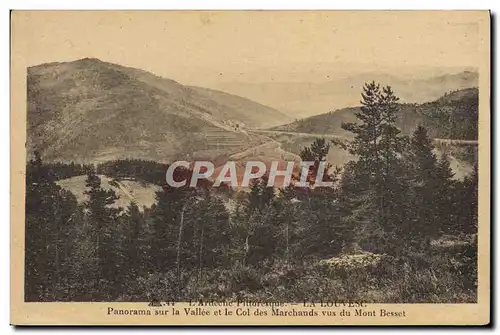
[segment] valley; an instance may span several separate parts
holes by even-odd
[[[270,161],[298,161],[301,149],[320,137],[328,140],[347,141],[352,135],[341,128],[342,122],[356,122],[355,114],[360,107],[350,107],[293,121],[292,116],[244,97],[202,87],[188,86],[141,70],[104,62],[97,59],[87,58],[72,62],[44,64],[28,68],[28,158],[37,149],[48,162],[100,163],[112,160],[134,158],[167,163],[177,160],[210,160],[220,169],[227,160],[236,161],[239,176],[246,161],[259,160],[270,166]],[[471,172],[477,149],[477,136],[473,129],[477,115],[477,89],[465,87],[476,83],[475,73],[469,72],[464,74],[446,76],[435,79],[429,87],[437,87],[435,83],[447,83],[439,89],[457,89],[438,97],[439,88],[422,96],[418,101],[431,97],[436,100],[419,104],[402,103],[396,124],[408,136],[418,124],[425,124],[434,140],[437,154],[447,153],[456,178],[460,179]],[[327,159],[332,166],[341,166],[355,157],[332,144]],[[132,199],[127,187],[140,193],[142,186],[132,185],[125,186],[119,183],[116,189],[126,199]],[[337,87],[331,94],[343,94]],[[72,188],[75,181],[68,181],[66,186]],[[148,204],[152,201],[140,199],[140,203]],[[463,128],[463,124],[472,124],[472,128]],[[76,186],[75,193],[80,193],[80,186]]]

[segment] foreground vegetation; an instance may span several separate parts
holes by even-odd
[[[477,266],[477,165],[472,175],[462,180],[455,180],[446,156],[437,158],[425,127],[419,126],[411,137],[404,136],[394,125],[398,109],[397,98],[390,89],[371,83],[365,85],[362,95],[363,107],[355,114],[360,122],[342,125],[355,136],[351,142],[328,143],[321,138],[303,149],[300,156],[304,160],[317,162],[310,172],[311,187],[269,188],[266,177],[254,181],[248,193],[224,187],[214,188],[208,182],[197,188],[173,188],[162,183],[166,165],[136,160],[108,162],[97,167],[73,165],[45,165],[38,154],[27,166],[26,185],[26,217],[25,300],[30,301],[129,301],[217,299],[240,299],[266,301],[360,300],[370,302],[476,302]],[[161,185],[154,206],[142,209],[132,202],[126,209],[110,207],[117,200],[114,191],[102,189],[98,174],[105,174],[114,178],[133,178]],[[334,188],[313,188],[312,184],[320,161],[326,158],[331,145],[338,145],[357,158],[325,177],[336,183]],[[56,179],[82,173],[87,172],[87,201],[79,206],[74,195],[56,185]],[[191,171],[183,170],[180,174],[188,178]]]

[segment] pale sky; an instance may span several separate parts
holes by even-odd
[[[13,37],[19,39],[21,53],[28,65],[59,61],[71,61],[86,57],[95,57],[101,60],[139,68],[188,84],[201,85],[222,81],[316,81],[328,74],[373,71],[386,71],[395,73],[418,72],[430,68],[452,68],[477,67],[480,59],[479,46],[481,39],[478,22],[484,24],[488,16],[487,12],[452,12],[448,11],[420,12],[344,12],[334,11],[312,12],[261,12],[175,12],[169,11],[117,12],[18,12],[12,13]]]

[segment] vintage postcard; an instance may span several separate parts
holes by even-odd
[[[11,11],[11,323],[15,325],[487,325],[490,321],[490,13],[486,11]]]

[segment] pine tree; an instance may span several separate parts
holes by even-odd
[[[298,230],[300,217],[299,216],[301,211],[300,204],[295,198],[295,193],[293,189],[289,187],[280,190],[274,201],[273,205],[277,214],[272,218],[275,222],[279,229],[277,229],[278,248],[277,253],[284,261],[286,265],[290,265],[293,262],[295,254],[300,251],[300,247],[299,243],[301,240]]]
[[[69,251],[72,246],[72,242],[69,238],[69,228],[74,223],[77,206],[76,198],[69,192],[61,189],[56,183],[52,171],[43,164],[39,153],[35,152],[34,159],[28,162],[26,170],[26,220],[25,243],[26,247],[25,258],[25,301],[53,301],[65,299],[68,294],[69,285],[67,275],[70,264]]]
[[[318,138],[309,146],[304,147],[301,151],[300,156],[303,161],[311,161],[315,164],[309,169],[309,173],[307,178],[309,187],[291,187],[290,190],[299,202],[294,205],[300,208],[297,213],[300,223],[298,229],[303,232],[298,242],[299,246],[296,250],[300,257],[315,255],[321,257],[327,257],[337,254],[348,240],[351,240],[351,235],[346,227],[340,220],[338,200],[338,183],[341,170],[337,167],[334,172],[330,172],[332,167],[326,160],[330,149],[331,144],[326,142],[325,138]],[[333,187],[316,187],[316,180],[318,175],[320,163],[324,163],[324,168],[322,182],[333,182]]]
[[[143,268],[145,260],[144,249],[144,218],[138,207],[136,202],[132,201],[127,209],[126,213],[124,215],[124,221],[123,234],[125,238],[123,247],[124,255],[123,271],[128,281],[132,280],[143,272]]]
[[[267,186],[268,180],[267,174],[256,181],[251,182],[250,187],[250,193],[248,199],[248,207],[247,207],[249,214],[257,211],[262,212],[271,202],[275,196],[274,187]]]
[[[379,84],[372,82],[363,87],[361,109],[354,114],[360,122],[343,124],[342,128],[354,134],[354,139],[344,146],[350,153],[357,156],[358,160],[354,162],[351,171],[357,174],[354,179],[363,180],[362,184],[358,183],[356,197],[350,201],[358,203],[343,221],[347,224],[356,225],[361,217],[364,221],[364,227],[358,230],[364,233],[370,248],[384,246],[385,251],[395,253],[400,249],[398,231],[405,219],[405,211],[404,194],[407,189],[404,165],[401,157],[407,144],[407,138],[401,135],[399,130],[395,125],[398,107],[397,103],[398,99],[389,86],[381,89]]]
[[[457,183],[453,180],[454,174],[450,165],[449,159],[447,154],[443,153],[437,163],[434,191],[436,196],[435,200],[435,204],[437,216],[437,220],[441,223],[440,229],[443,233],[452,234],[454,233],[455,223],[457,219],[456,210],[458,206],[464,205],[455,203],[456,196],[455,192],[457,189]]]
[[[92,235],[95,243],[97,263],[97,275],[102,284],[101,288],[105,290],[100,293],[109,294],[113,284],[116,280],[117,266],[117,241],[112,238],[115,236],[116,223],[119,209],[110,207],[118,198],[113,190],[104,190],[101,186],[101,180],[93,170],[88,173],[86,183],[87,190],[83,193],[88,196],[88,200],[84,203],[88,221],[92,229]]]
[[[156,200],[153,227],[152,226],[153,234],[151,242],[150,257],[156,271],[162,271],[174,266],[176,255],[176,248],[179,232],[179,227],[183,221],[188,199],[190,194],[186,188],[176,188],[166,185],[163,189],[156,194]]]
[[[193,239],[191,243],[194,247],[196,258],[195,263],[198,270],[198,279],[201,279],[203,271],[205,268],[212,269],[223,265],[227,265],[228,251],[230,240],[230,235],[229,216],[222,201],[216,197],[213,197],[210,192],[206,192],[202,200],[197,203],[193,210],[193,217],[195,218]]]
[[[439,183],[437,160],[436,156],[433,151],[434,147],[432,140],[428,137],[426,127],[419,125],[414,132],[410,142],[408,154],[406,158],[411,182],[411,192],[408,201],[412,203],[408,217],[406,230],[411,239],[412,245],[420,249],[427,248],[427,243],[439,233],[441,228],[441,224],[438,214],[437,200],[438,194],[436,187]]]
[[[250,184],[250,192],[244,204],[244,210],[243,217],[240,223],[239,231],[243,242],[243,264],[257,264],[269,256],[275,248],[275,242],[274,235],[271,231],[272,227],[269,224],[269,217],[273,215],[272,206],[275,196],[274,188],[267,185],[268,180],[266,175]]]
[[[421,125],[419,125],[414,132],[410,142],[410,151],[411,155],[409,158],[412,162],[411,170],[417,182],[427,184],[431,183],[436,171],[437,158],[433,151],[435,149],[431,139],[427,136],[427,129]]]
[[[152,223],[150,233],[147,239],[150,248],[148,254],[149,272],[162,274],[171,273],[175,273],[175,278],[174,289],[179,297],[184,286],[184,280],[183,269],[190,266],[188,257],[191,253],[189,250],[189,244],[192,240],[192,219],[191,210],[198,200],[195,190],[186,186],[177,188],[166,184],[163,186],[162,190],[156,193],[156,201],[152,215]],[[190,171],[182,171],[186,176],[190,176]]]
[[[464,183],[465,192],[467,200],[463,201],[468,204],[467,208],[467,212],[465,216],[467,218],[467,222],[462,226],[462,230],[466,233],[477,233],[478,223],[478,180],[478,163],[474,164],[472,175],[465,178]]]
[[[309,146],[305,146],[301,151],[299,155],[302,161],[309,162],[314,162],[313,166],[309,168],[307,179],[308,183],[312,186],[315,182],[318,173],[319,167],[320,162],[325,162],[330,148],[330,143],[327,143],[324,138],[318,138]],[[326,162],[323,181],[330,181],[330,177],[327,172],[331,166]]]
[[[102,295],[98,290],[99,284],[98,263],[95,240],[95,229],[89,218],[85,213],[87,210],[84,205],[80,205],[78,209],[78,216],[71,232],[72,240],[74,245],[71,251],[70,258],[72,261],[69,271],[69,284],[70,288],[69,297],[70,301],[93,301],[102,299]]]
[[[452,197],[455,215],[455,219],[445,227],[445,232],[453,232],[454,235],[468,235],[477,233],[478,223],[478,172],[477,163],[474,164],[472,173],[468,175],[461,181],[455,182],[455,186],[452,191]]]

